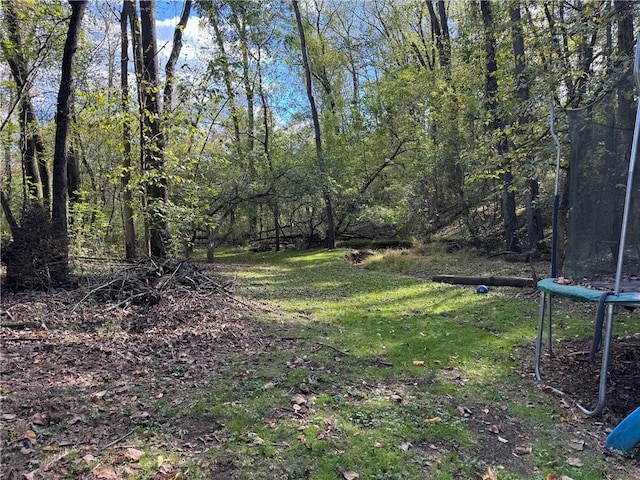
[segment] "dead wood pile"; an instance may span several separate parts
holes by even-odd
[[[100,276],[91,279],[87,288],[88,292],[82,300],[91,299],[101,302],[117,302],[117,306],[128,304],[140,305],[148,307],[158,304],[162,298],[164,292],[173,291],[203,290],[230,295],[232,291],[232,282],[221,277],[217,278],[210,273],[203,272],[199,267],[188,261],[164,260],[152,260],[145,263],[141,263]]]

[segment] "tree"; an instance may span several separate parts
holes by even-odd
[[[56,128],[53,167],[52,232],[52,241],[57,254],[51,266],[51,276],[53,284],[65,284],[68,280],[68,186],[67,167],[69,144],[69,132],[71,127],[70,110],[73,97],[75,74],[75,58],[81,31],[81,23],[87,6],[88,0],[70,1],[71,11],[67,35],[65,42],[61,68],[62,72],[58,97],[56,115]]]
[[[517,235],[518,225],[516,211],[515,193],[513,185],[513,174],[507,158],[508,145],[507,140],[501,130],[503,126],[500,113],[498,107],[497,98],[499,94],[497,77],[498,73],[496,58],[496,49],[495,28],[491,2],[487,0],[481,0],[480,4],[485,38],[484,46],[485,52],[485,94],[487,102],[487,126],[489,134],[495,136],[496,147],[496,154],[500,160],[500,174],[502,197],[502,213],[504,225],[504,232],[506,251],[519,251],[519,244]]]
[[[10,69],[16,85],[19,109],[19,120],[21,136],[20,144],[24,173],[27,180],[27,188],[29,195],[34,198],[51,202],[51,181],[45,157],[45,149],[43,140],[40,134],[37,119],[29,91],[31,87],[31,77],[24,51],[23,42],[20,33],[20,27],[15,0],[3,0],[2,5],[4,12],[4,22],[7,28],[7,41],[2,41],[2,50]]]
[[[51,215],[48,207],[37,203],[27,206],[23,213],[21,224],[16,220],[4,192],[0,192],[3,210],[12,231],[13,241],[3,253],[3,261],[7,266],[7,285],[11,288],[49,288],[67,284],[69,280],[68,261],[68,197],[67,170],[69,135],[71,126],[70,113],[74,90],[76,52],[79,42],[82,20],[88,1],[70,2],[71,10],[61,63],[61,72],[55,119],[56,128],[53,161],[53,186],[51,198],[52,204]],[[23,127],[34,128],[35,116],[29,98],[26,74],[26,62],[21,53],[18,22],[14,6],[10,3],[4,3],[6,21],[12,36],[12,45],[5,44],[5,48],[12,50],[7,57],[19,90],[23,96],[21,111],[25,115],[20,122]],[[42,141],[39,136],[24,130],[23,139],[27,145],[23,152],[29,164],[33,161],[34,150],[43,153]],[[41,172],[47,168],[44,159],[39,162]],[[35,176],[36,168],[31,173]]]
[[[131,188],[132,150],[131,143],[132,139],[129,109],[130,97],[128,83],[128,68],[129,60],[128,55],[129,47],[127,26],[131,20],[135,6],[130,0],[123,1],[120,19],[121,53],[120,73],[121,103],[123,117],[122,134],[122,169],[121,182],[123,194],[123,222],[124,230],[125,258],[130,260],[136,257],[135,245],[136,241],[134,220],[133,199]]]
[[[514,61],[514,74],[517,92],[520,103],[520,113],[517,120],[518,133],[524,137],[530,132],[530,116],[528,112],[530,96],[529,81],[529,76],[526,72],[525,44],[522,29],[522,24],[520,0],[515,0],[510,9],[510,17],[512,28],[512,37]],[[534,254],[538,254],[542,249],[542,244],[544,236],[541,210],[538,205],[539,199],[539,185],[535,176],[528,175],[525,180],[525,188],[524,199],[526,215],[526,222],[529,244],[529,251]],[[524,162],[529,162],[528,153],[523,152]]]
[[[169,202],[166,163],[164,152],[165,143],[161,126],[162,117],[161,113],[159,67],[156,36],[156,0],[140,0],[140,19],[141,31],[142,67],[141,84],[139,88],[141,95],[140,101],[143,107],[143,126],[141,134],[143,165],[146,177],[146,189],[148,200],[150,254],[155,257],[162,258],[167,257],[170,238],[169,224],[167,217],[166,207]]]
[[[327,170],[323,152],[320,123],[317,109],[313,92],[311,69],[309,63],[305,33],[299,7],[297,0],[293,0],[292,2],[299,34],[302,56],[303,68],[305,76],[305,83],[307,95],[311,109],[314,131],[316,155],[318,167],[322,180],[322,194],[324,202],[327,225],[327,248],[332,249],[336,247],[334,218],[331,195],[328,187]]]

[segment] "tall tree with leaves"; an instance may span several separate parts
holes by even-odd
[[[329,190],[327,169],[323,151],[320,122],[317,108],[313,91],[313,87],[311,69],[309,62],[305,32],[299,7],[297,0],[293,0],[292,3],[295,15],[300,40],[303,66],[305,77],[305,86],[311,110],[314,130],[316,155],[322,184],[322,193],[324,204],[327,223],[327,248],[332,249],[336,248],[335,227],[335,223],[331,195]]]
[[[16,90],[18,99],[20,132],[21,138],[20,147],[22,158],[23,171],[27,181],[27,194],[33,198],[41,200],[45,199],[47,204],[51,199],[51,181],[46,159],[45,146],[39,130],[38,122],[33,105],[30,92],[31,84],[31,72],[29,68],[20,31],[19,13],[16,8],[15,0],[2,0],[2,7],[4,11],[4,23],[7,35],[7,41],[1,42],[2,52],[9,66],[16,85]]]
[[[511,29],[514,60],[514,74],[518,98],[520,102],[519,108],[520,112],[517,121],[518,131],[525,139],[530,130],[530,116],[528,112],[530,99],[529,76],[526,71],[525,43],[522,28],[522,21],[520,0],[514,0],[510,8]],[[542,216],[539,204],[539,186],[537,178],[533,175],[528,175],[525,179],[525,190],[524,195],[527,231],[529,243],[529,251],[535,255],[542,250],[542,243],[544,238]],[[524,151],[522,155],[526,164],[532,160],[528,158],[528,153]]]
[[[52,242],[58,253],[58,258],[53,263],[50,269],[53,283],[55,284],[67,282],[68,272],[68,188],[67,165],[69,146],[69,134],[71,126],[70,110],[73,98],[75,75],[75,61],[81,29],[81,23],[87,6],[88,0],[69,1],[72,11],[65,43],[61,67],[62,71],[56,111],[56,129],[53,165],[52,233]]]
[[[146,177],[146,191],[148,198],[149,232],[150,252],[151,256],[162,258],[167,257],[170,238],[169,225],[166,208],[169,201],[165,154],[164,153],[165,143],[161,126],[162,119],[158,54],[156,35],[156,0],[140,0],[140,16],[142,59],[143,66],[139,90],[142,97],[140,101],[143,107],[142,152],[144,173]]]
[[[135,246],[136,241],[131,180],[132,163],[132,136],[129,109],[130,98],[128,76],[129,60],[128,56],[129,46],[128,26],[135,6],[131,0],[124,0],[122,7],[120,21],[121,52],[120,57],[121,63],[120,80],[122,113],[123,117],[122,132],[122,170],[121,181],[123,193],[123,215],[125,254],[126,259],[134,259],[136,255]]]
[[[485,52],[485,93],[487,104],[487,130],[490,135],[495,137],[495,149],[500,165],[499,177],[501,182],[502,210],[506,251],[519,251],[519,244],[517,235],[518,225],[516,211],[515,191],[513,184],[513,173],[507,157],[508,147],[507,139],[502,131],[504,125],[498,107],[498,68],[496,58],[496,43],[494,19],[491,2],[487,0],[481,0],[480,4],[485,38],[484,46]]]

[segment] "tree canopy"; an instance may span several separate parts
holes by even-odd
[[[535,255],[548,249],[555,154],[549,130],[549,110],[589,105],[611,86],[627,78],[633,58],[637,3],[620,1],[511,0],[507,2],[422,0],[198,0],[168,3],[158,0],[90,2],[79,27],[72,79],[64,65],[77,3],[3,0],[0,75],[2,167],[3,243],[9,244],[40,210],[54,219],[57,230],[67,236],[70,255],[189,256],[196,246],[207,246],[210,259],[217,245],[234,244],[266,248],[322,246],[353,237],[428,241],[443,232],[485,251],[525,249]],[[56,92],[68,92],[69,111],[62,116],[56,105]],[[560,114],[555,127],[565,145],[566,119]],[[58,142],[62,122],[68,122],[66,152]],[[68,218],[60,215],[60,200],[68,206]]]

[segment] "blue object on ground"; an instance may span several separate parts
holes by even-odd
[[[606,450],[616,450],[630,453],[636,445],[640,443],[640,406],[636,410],[629,415],[608,435],[606,443]]]
[[[476,289],[476,293],[481,294],[485,294],[489,291],[487,286],[483,285],[479,285]]]

